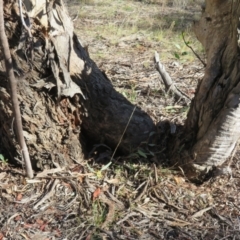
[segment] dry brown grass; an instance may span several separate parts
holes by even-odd
[[[200,6],[196,7],[196,3],[184,7],[182,1],[169,2],[171,1],[159,1],[152,4],[148,4],[138,1],[119,1],[99,0],[97,1],[92,1],[89,3],[80,3],[79,8],[79,18],[81,21],[76,22],[75,28],[81,40],[87,44],[94,38],[95,42],[104,38],[112,44],[119,44],[122,38],[137,35],[150,43],[160,43],[162,48],[160,53],[163,60],[178,57],[180,61],[193,61],[195,58],[191,51],[186,47],[181,37],[181,33],[184,32],[188,41],[194,46],[195,50],[201,53],[202,49],[201,46],[192,33],[191,28],[192,20],[198,18],[200,10]],[[97,49],[91,52],[91,55],[96,61],[98,58],[105,59],[105,50]],[[76,7],[73,7],[71,11],[76,11]],[[115,51],[115,55],[119,55],[119,51]],[[87,34],[82,35],[83,32]],[[90,50],[91,51],[91,46],[89,46]]]

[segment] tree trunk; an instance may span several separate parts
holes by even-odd
[[[143,141],[148,141],[150,132],[156,129],[150,117],[139,108],[135,109],[133,105],[114,89],[111,83],[90,58],[73,31],[72,23],[61,0],[49,1],[43,0],[39,1],[31,0],[24,0],[27,11],[23,11],[23,18],[27,27],[23,27],[18,2],[9,0],[4,2],[4,8],[5,28],[8,38],[18,85],[18,95],[23,122],[24,134],[32,161],[34,166],[42,169],[60,165],[67,165],[74,160],[79,161],[82,157],[82,146],[80,142],[80,133],[84,132],[85,139],[90,139],[94,143],[103,143],[115,149],[129,121],[128,127],[120,143],[119,150],[126,153],[135,148]],[[0,65],[0,120],[1,142],[3,147],[9,154],[12,159],[20,158],[20,150],[15,140],[14,127],[8,82],[3,65]],[[28,36],[30,29],[32,37]],[[129,118],[134,110],[133,117]]]
[[[194,100],[192,102],[185,126],[184,137],[178,143],[172,161],[174,162],[178,156],[178,164],[183,167],[187,176],[192,179],[201,181],[212,168],[222,165],[232,154],[240,135],[240,109],[239,105],[240,101],[240,88],[239,51],[237,41],[237,29],[240,13],[240,1],[206,0],[206,4],[201,18],[199,22],[195,23],[194,29],[197,37],[206,50],[207,64],[203,80],[199,83]],[[185,150],[179,156],[179,149],[184,146]]]

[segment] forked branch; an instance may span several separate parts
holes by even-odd
[[[185,103],[189,103],[191,100],[188,96],[180,91],[175,85],[172,80],[170,76],[165,69],[165,68],[161,62],[160,63],[159,55],[156,51],[155,54],[155,59],[156,67],[161,76],[167,90],[167,91],[171,91],[177,99],[178,100],[183,99],[187,102]]]

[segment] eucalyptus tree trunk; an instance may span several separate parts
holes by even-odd
[[[120,94],[115,91],[111,83],[89,57],[74,32],[72,22],[61,0],[24,0],[24,7],[21,13],[19,1],[13,0],[4,1],[4,8],[5,30],[8,37],[15,74],[17,78],[18,94],[23,124],[23,131],[28,147],[33,166],[42,169],[57,166],[66,166],[73,161],[80,161],[84,158],[82,154],[84,139],[89,139],[94,143],[100,143],[115,148],[121,139],[119,150],[126,153],[135,148],[143,141],[147,141],[150,133],[155,127],[150,117],[140,109],[134,106]],[[0,53],[0,119],[1,145],[8,153],[12,159],[20,158],[20,150],[15,137],[8,82],[5,69],[2,64],[2,53]],[[84,138],[79,139],[82,132],[84,132]]]
[[[240,1],[206,0],[201,19],[195,23],[194,28],[197,37],[202,44],[206,51],[207,60],[207,64],[204,77],[198,86],[195,97],[192,102],[185,126],[184,133],[179,142],[177,143],[172,161],[175,162],[177,156],[179,166],[183,167],[187,176],[194,180],[202,180],[211,169],[220,166],[230,158],[235,148],[240,135],[240,71],[239,52],[237,34],[237,27],[239,22],[240,10]],[[182,153],[179,149],[185,149]]]

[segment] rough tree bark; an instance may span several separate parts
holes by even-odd
[[[205,0],[206,2],[201,19],[194,26],[196,36],[203,45],[206,51],[207,60],[207,64],[204,77],[198,86],[195,97],[192,102],[185,126],[184,135],[180,140],[176,146],[172,160],[175,164],[176,158],[178,158],[178,164],[183,167],[187,176],[192,179],[197,180],[202,180],[210,170],[223,164],[233,153],[235,147],[240,135],[240,77],[239,50],[237,42],[237,27],[239,22],[240,10],[240,1]],[[180,152],[179,151],[184,146],[186,151]]]
[[[27,11],[24,11],[24,20],[33,37],[29,37],[29,33],[23,28],[20,16],[18,3],[14,0],[4,0],[4,8],[5,28],[8,38],[15,72],[18,77],[18,95],[23,123],[24,134],[34,166],[42,169],[62,165],[68,165],[72,160],[79,161],[83,156],[79,133],[84,132],[85,137],[96,143],[103,143],[113,148],[117,145],[133,111],[134,106],[120,94],[115,91],[111,83],[89,57],[74,32],[71,20],[61,0],[48,1],[44,0],[39,1],[29,0],[24,1]],[[12,113],[8,82],[2,62],[2,55],[0,52],[0,121],[1,143],[12,159],[19,158],[20,150],[15,140],[14,130],[12,124]],[[147,140],[151,131],[156,129],[150,117],[137,107],[119,147],[120,150],[126,153],[135,148],[143,141]]]

